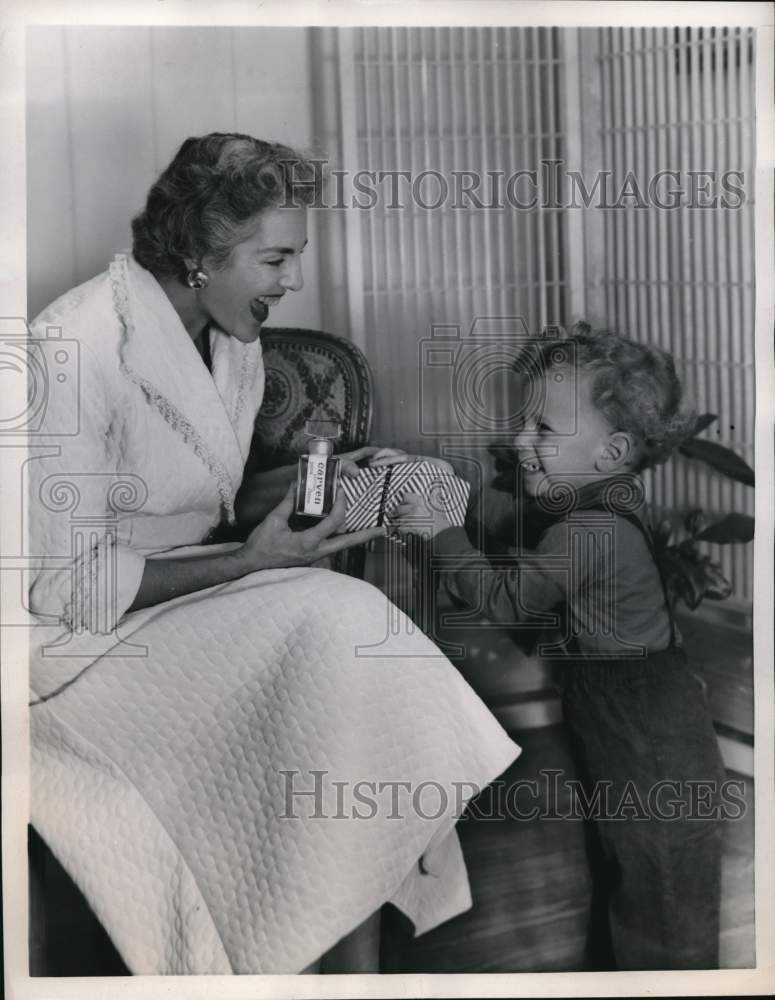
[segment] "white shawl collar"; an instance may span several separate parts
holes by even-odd
[[[202,461],[216,481],[227,519],[233,521],[235,495],[241,481],[255,419],[263,393],[264,377],[260,342],[247,345],[217,329],[211,330],[213,376],[209,373],[176,311],[152,274],[141,267],[129,255],[117,254],[109,269],[114,309],[122,327],[121,372],[142,390],[148,400]]]

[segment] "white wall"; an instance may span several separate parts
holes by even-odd
[[[31,318],[58,295],[104,269],[115,251],[131,246],[131,218],[142,208],[148,188],[186,137],[211,131],[240,131],[305,149],[311,146],[313,133],[308,30],[300,28],[46,27],[28,30],[27,94],[28,314]],[[272,317],[277,325],[321,327],[319,273],[311,214],[310,250],[304,255],[305,289],[287,298]]]

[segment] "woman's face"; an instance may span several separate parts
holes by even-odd
[[[198,306],[220,329],[245,344],[257,340],[270,308],[280,301],[285,292],[300,290],[303,286],[300,256],[307,242],[307,215],[304,207],[266,209],[256,216],[246,237],[233,249],[226,265],[218,269],[206,255],[202,261],[202,268],[209,276],[208,285],[196,292]]]

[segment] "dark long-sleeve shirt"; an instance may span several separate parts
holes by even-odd
[[[563,647],[572,636],[576,650],[588,655],[637,655],[638,650],[649,654],[668,647],[670,640],[670,622],[659,573],[641,530],[624,517],[598,510],[579,510],[543,530],[535,549],[517,551],[493,561],[473,546],[463,528],[448,528],[434,539],[434,559],[441,587],[455,603],[462,604],[496,624],[551,630]],[[552,643],[543,643],[539,651],[551,655]]]

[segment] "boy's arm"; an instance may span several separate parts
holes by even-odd
[[[465,521],[465,531],[474,548],[489,554],[506,552],[509,544],[513,545],[516,529],[516,520],[515,499],[509,494],[485,486],[470,502]]]
[[[552,528],[544,534],[537,550],[528,556],[514,556],[498,560],[499,565],[492,562],[471,544],[464,529],[451,527],[437,534],[432,542],[434,555],[443,558],[443,565],[437,569],[440,586],[454,602],[461,603],[492,621],[501,624],[527,624],[535,620],[535,613],[549,611],[565,600],[568,588],[568,572],[565,560],[559,565],[556,556],[564,554],[566,540],[563,528]]]

